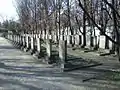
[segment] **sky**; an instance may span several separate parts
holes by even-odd
[[[14,6],[15,1],[13,0],[0,0],[0,22],[2,22],[4,20],[14,18],[12,19],[17,20],[18,18],[16,10]]]

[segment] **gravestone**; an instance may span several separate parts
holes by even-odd
[[[67,35],[67,46],[72,46],[72,35]]]
[[[22,38],[23,38],[20,34],[20,43],[22,43]]]
[[[7,36],[7,39],[9,39],[9,33]]]
[[[37,51],[40,52],[41,52],[41,45],[40,38],[37,38]]]
[[[53,39],[52,35],[49,35],[49,39],[52,40]]]
[[[42,38],[44,41],[45,37],[45,33],[42,34]]]
[[[86,46],[89,47],[90,47],[90,43],[91,39],[90,35],[86,35]]]
[[[34,37],[31,36],[31,48],[33,51],[34,47]]]
[[[36,38],[36,34],[33,34],[33,38]]]
[[[99,48],[104,49],[105,49],[105,45],[106,37],[102,35],[101,34],[99,44]]]
[[[41,38],[41,34],[40,35],[39,33],[38,38]]]
[[[113,48],[113,46],[112,43],[113,45],[112,41],[109,40],[109,49],[112,50]]]
[[[23,46],[25,46],[25,36],[21,36],[23,37],[22,40]]]
[[[10,35],[10,40],[12,40],[12,35]]]
[[[75,45],[79,46],[81,43],[81,36],[79,35],[75,35]]]
[[[38,38],[38,34],[35,34],[35,38],[37,39]]]
[[[55,34],[53,37],[54,42],[56,43],[57,41],[57,36]]]
[[[59,41],[59,53],[60,65],[61,71],[62,69],[62,72],[65,67],[65,63],[67,59],[67,41],[65,40],[66,41],[60,40]]]
[[[119,45],[118,45],[118,52],[117,52],[118,53],[118,59],[120,63],[120,36],[118,36],[119,40],[115,40],[118,41],[118,43]],[[120,34],[120,31],[119,34]],[[116,51],[117,51],[117,50]]]
[[[72,36],[72,45],[75,44],[75,36],[74,35],[70,35]]]
[[[46,50],[47,56],[46,57],[47,63],[49,63],[51,59],[52,51],[52,40],[48,39],[46,39]]]
[[[82,34],[81,39],[81,46],[85,45],[84,44],[84,38]]]
[[[15,42],[17,42],[17,36],[15,34]]]
[[[60,35],[60,40],[64,40],[64,35]]]
[[[13,35],[11,35],[11,39],[13,42]]]
[[[16,35],[14,35],[14,42],[16,42]]]
[[[67,45],[70,45],[70,38],[68,34],[67,37]]]
[[[13,40],[15,43],[15,35],[13,35]]]
[[[94,36],[94,48],[97,49],[98,45],[98,37],[96,36]]]
[[[20,43],[20,35],[17,35],[18,39],[18,41],[16,42]]]
[[[26,47],[29,48],[29,38],[26,34]]]

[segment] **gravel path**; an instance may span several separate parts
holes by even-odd
[[[35,58],[28,54],[24,52],[14,48],[7,40],[1,37],[0,38],[0,90],[109,90],[119,90],[119,86],[120,86],[119,82],[109,81],[98,79],[92,80],[85,82],[81,81],[84,79],[96,76],[102,76],[104,71],[98,71],[95,68],[79,70],[70,72],[66,72],[62,73],[58,71],[60,70],[56,68],[53,68],[52,66],[40,63],[40,61],[36,60],[35,59]]]

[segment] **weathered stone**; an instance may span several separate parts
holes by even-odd
[[[40,52],[41,52],[41,43],[40,38],[37,38],[37,51]]]
[[[67,45],[71,44],[70,43],[70,38],[68,34],[67,36]]]
[[[71,35],[67,35],[67,44],[68,46],[72,46],[72,36]]]
[[[98,45],[97,40],[98,40],[96,35],[95,37],[94,35],[94,46],[97,46]]]
[[[22,39],[22,43],[24,47],[25,45],[25,36],[21,36],[24,37]]]
[[[104,49],[105,49],[105,43],[106,37],[101,35],[100,38],[99,44],[99,48]]]
[[[17,40],[17,38],[15,34],[15,43]]]
[[[31,48],[33,51],[34,47],[34,37],[31,36]]]
[[[85,45],[84,44],[84,38],[82,34],[81,39],[81,46]]]
[[[65,66],[65,62],[67,58],[67,41],[65,40],[66,41],[60,40],[59,41],[59,52],[60,64],[60,68],[63,69],[65,68],[64,64]]]
[[[90,35],[86,35],[86,47],[90,47],[90,46],[91,42],[90,44],[91,39]]]
[[[33,37],[36,38],[36,34],[33,34]]]
[[[60,40],[64,40],[64,35],[60,35]]]
[[[17,35],[18,39],[17,40],[18,43],[20,43],[20,35]]]
[[[41,34],[40,35],[39,33],[38,38],[41,38]]]
[[[43,32],[42,37],[43,41],[45,38],[45,34]]]
[[[50,58],[51,56],[52,44],[50,39],[47,39],[46,42],[46,47],[47,57]]]
[[[45,36],[45,39],[49,39],[49,35],[47,33]]]
[[[52,62],[52,40],[48,39],[46,39],[46,54],[47,52],[46,60],[47,64],[51,64]]]
[[[109,39],[109,49],[112,50],[113,48],[113,44]]]
[[[56,43],[57,41],[57,36],[55,34],[53,37],[54,42]]]
[[[75,35],[75,45],[77,45],[77,46],[81,44],[81,36],[79,35]]]
[[[70,35],[72,36],[72,45],[76,44],[75,43],[75,36],[74,35]]]
[[[12,40],[12,35],[10,35],[10,40]]]
[[[120,45],[119,47],[119,51],[118,58],[120,62]]]
[[[35,38],[38,38],[38,34],[35,34]]]
[[[52,35],[49,35],[49,39],[53,40],[51,39],[53,39]]]
[[[29,48],[29,38],[26,34],[26,47]]]

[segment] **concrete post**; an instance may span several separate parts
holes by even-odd
[[[60,64],[60,68],[63,69],[65,68],[65,63],[67,59],[67,41],[65,40],[66,41],[60,40],[59,41],[59,54]]]

